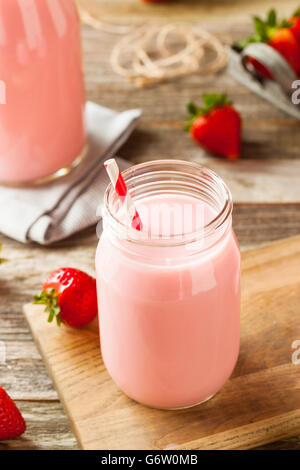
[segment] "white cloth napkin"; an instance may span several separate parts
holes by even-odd
[[[34,242],[46,245],[65,238],[83,229],[96,223],[100,216],[95,214],[103,199],[104,192],[108,183],[108,179],[103,164],[104,160],[113,156],[130,135],[134,128],[141,114],[140,110],[136,109],[118,113],[88,101],[86,105],[86,125],[88,136],[88,154],[82,163],[67,176],[47,184],[33,187],[20,188],[0,187],[0,232],[23,243]],[[131,165],[124,160],[117,158],[121,171]]]

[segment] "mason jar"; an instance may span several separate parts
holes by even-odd
[[[160,160],[134,166],[123,172],[123,176],[143,224],[143,228],[140,232],[128,225],[124,209],[110,183],[104,197],[103,230],[96,253],[96,265],[101,347],[103,360],[110,375],[117,385],[126,395],[139,402],[152,407],[170,409],[190,407],[208,400],[221,388],[231,375],[238,358],[240,331],[240,253],[238,243],[232,227],[232,199],[229,189],[219,176],[209,169],[190,162],[174,160]]]
[[[0,184],[11,184],[36,183],[64,175],[80,162],[86,152],[86,135],[84,121],[85,94],[82,67],[81,43],[79,18],[74,0],[0,0]]]

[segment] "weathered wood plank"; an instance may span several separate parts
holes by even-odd
[[[59,402],[50,403],[52,402],[29,401],[31,402],[18,401],[17,404],[21,411],[27,423],[27,429],[22,437],[10,441],[0,442],[0,450],[67,450],[75,450],[79,448],[76,440],[70,429],[70,425],[61,405]]]
[[[172,123],[185,120],[186,114],[186,102],[191,99],[200,103],[203,91],[212,92],[218,89],[227,91],[229,95],[243,114],[244,120],[250,120],[259,121],[258,126],[262,120],[270,121],[274,125],[285,125],[286,121],[295,125],[295,121],[265,101],[248,90],[226,73],[221,73],[215,76],[200,76],[196,74],[189,76],[140,89],[125,80],[112,70],[109,59],[112,48],[120,38],[94,29],[85,25],[82,30],[85,78],[88,98],[99,103],[119,110],[128,108],[129,103],[132,107],[143,107],[143,121],[153,123],[163,121],[166,127],[170,121]],[[246,36],[252,30],[237,29],[233,28],[230,34],[232,41]],[[219,38],[228,41],[228,32],[224,31],[218,34]],[[209,28],[212,33],[216,33],[216,25]]]
[[[163,158],[175,158],[193,161],[206,166],[216,171],[226,182],[230,188],[235,203],[246,202],[300,202],[299,178],[300,172],[300,160],[293,159],[268,159],[269,148],[273,148],[277,155],[279,150],[275,148],[277,140],[276,129],[273,129],[274,138],[267,142],[267,134],[262,127],[259,131],[255,129],[248,133],[249,143],[244,142],[243,149],[244,156],[237,161],[229,162],[226,159],[209,155],[192,141],[188,135],[177,129],[151,128],[145,126],[144,130],[140,125],[120,151],[120,155],[131,159],[136,163]],[[261,135],[261,141],[265,139],[265,146],[256,135]],[[299,156],[295,146],[295,157]],[[178,140],[178,134],[182,132],[182,136]],[[286,154],[282,153],[282,158]]]
[[[259,121],[245,123],[243,130],[242,151],[240,159],[230,163],[224,158],[215,158],[206,152],[191,139],[188,133],[184,132],[184,121],[170,122],[157,121],[152,123],[142,120],[138,128],[122,148],[120,154],[135,162],[143,161],[160,158],[180,158],[190,160],[196,160],[198,156],[202,157],[202,163],[210,166],[219,161],[233,174],[236,169],[245,172],[242,168],[246,165],[248,173],[246,178],[250,178],[253,171],[262,176],[267,175],[279,177],[279,184],[275,180],[273,186],[277,185],[279,190],[283,189],[284,184],[280,179],[290,168],[290,175],[295,174],[295,167],[300,174],[299,148],[300,144],[300,124],[288,121],[284,127],[284,133],[278,130],[278,123]],[[265,191],[265,202],[272,201],[272,192]],[[254,198],[251,202],[257,202]]]
[[[261,205],[255,204],[251,205],[247,204],[237,204],[234,209],[233,216],[233,222],[234,228],[242,248],[253,247],[270,241],[274,241],[289,236],[299,235],[300,231],[300,204],[273,204]]]
[[[84,26],[82,30],[85,75],[88,98],[119,110],[129,105],[134,106],[144,105],[145,109],[143,118],[147,121],[166,121],[183,120],[185,116],[185,104],[190,98],[200,102],[203,91],[211,92],[217,89],[225,89],[236,102],[245,119],[264,120],[269,120],[274,123],[277,119],[281,121],[292,121],[291,117],[286,119],[286,115],[248,90],[227,74],[219,74],[215,76],[200,76],[196,74],[189,76],[140,89],[131,84],[118,75],[112,70],[109,59],[112,48],[120,38],[116,36]],[[233,27],[229,34],[233,41],[241,38],[250,33],[252,29],[247,29],[243,26],[238,29]],[[218,36],[228,42],[228,31],[218,31]],[[216,33],[216,25],[208,26],[201,24],[212,33]]]
[[[58,398],[55,390],[38,351],[31,337],[26,341],[18,340],[18,335],[14,335],[14,340],[3,340],[0,346],[0,384],[15,400],[35,400],[39,401],[46,400],[57,400]],[[16,322],[21,321],[21,316],[19,311],[16,315]],[[4,337],[1,329],[0,338]],[[3,315],[1,311],[0,315]],[[2,326],[2,320],[0,326]]]
[[[197,21],[199,17],[204,21],[211,21],[211,17],[215,21],[223,24],[227,24],[233,21],[244,21],[249,19],[249,14],[264,14],[268,9],[275,7],[282,14],[287,14],[295,10],[298,6],[297,0],[287,0],[283,2],[280,0],[265,0],[262,2],[258,0],[247,1],[233,0],[235,1],[225,0],[222,1],[218,0],[203,1],[195,0],[176,0],[166,3],[158,4],[144,3],[139,0],[77,0],[78,4],[103,20],[124,23],[138,23],[145,20],[170,21]]]
[[[137,89],[112,71],[109,61],[109,55],[113,45],[119,38],[93,29],[89,27],[83,27],[86,86],[88,98],[101,104],[121,110],[131,107],[142,108],[143,114],[138,128],[121,150],[121,155],[135,162],[171,157],[194,160],[215,169],[228,183],[232,190],[235,202],[300,202],[300,195],[298,177],[300,170],[299,150],[300,146],[300,122],[289,117],[236,82],[224,72],[213,78],[194,75],[143,89]],[[203,91],[227,91],[229,96],[233,99],[243,118],[242,156],[239,161],[232,163],[220,158],[214,158],[194,143],[183,129],[186,116],[186,102],[190,99],[200,104]],[[231,34],[233,38],[242,37],[245,32],[233,28]],[[212,31],[216,31],[216,26],[210,26]]]
[[[27,422],[27,432],[20,438],[4,442],[0,442],[0,450],[75,450],[79,448],[76,440],[70,428],[69,422],[59,401],[54,403],[35,401],[26,402],[22,401],[18,401],[17,403]],[[300,437],[295,437],[261,447],[260,449],[293,450],[300,450]]]

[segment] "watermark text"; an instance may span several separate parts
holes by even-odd
[[[6,103],[6,85],[4,81],[0,80],[0,105],[5,105]]]
[[[295,365],[299,365],[300,363],[300,340],[294,340],[291,346],[293,350],[294,349],[296,350],[292,353],[292,357],[291,359],[293,364]]]

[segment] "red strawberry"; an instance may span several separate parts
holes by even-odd
[[[268,14],[267,19],[263,20],[258,17],[254,17],[254,22],[255,34],[249,38],[238,43],[239,47],[244,48],[248,43],[263,42],[268,44],[279,52],[291,66],[298,76],[300,72],[300,46],[295,36],[295,31],[292,30],[292,24],[283,20],[279,25],[275,10],[271,10]],[[250,58],[250,61],[255,68],[258,74],[259,74],[266,78],[272,79],[273,77],[271,72],[254,58]]]
[[[258,74],[264,77],[272,80],[274,78],[272,73],[262,64],[254,58],[250,56],[249,60]]]
[[[24,433],[26,429],[26,425],[25,421],[17,407],[13,401],[8,395],[3,388],[0,387],[0,441],[3,440],[12,439],[18,437]]]
[[[82,271],[72,268],[60,268],[50,274],[46,281],[43,285],[41,294],[34,297],[34,304],[42,304],[46,305],[45,312],[49,313],[48,321],[52,322],[55,316],[58,327],[62,322],[73,327],[82,327],[91,322],[97,315],[98,311],[97,304],[96,283],[95,279]]]
[[[187,123],[186,130],[189,130],[191,136],[202,146],[209,151],[226,157],[233,160],[238,158],[240,154],[240,145],[241,119],[239,114],[233,107],[225,94],[203,94],[204,108],[198,108],[191,103],[188,103],[188,110],[192,116]]]
[[[299,9],[295,11],[291,18],[290,17],[287,21],[287,25],[291,26],[290,27],[291,32],[293,33],[299,44],[300,44],[300,7]]]
[[[300,47],[291,29],[287,28],[279,28],[272,36],[270,39],[269,44],[271,46],[279,52],[289,63],[298,76],[300,73]]]

